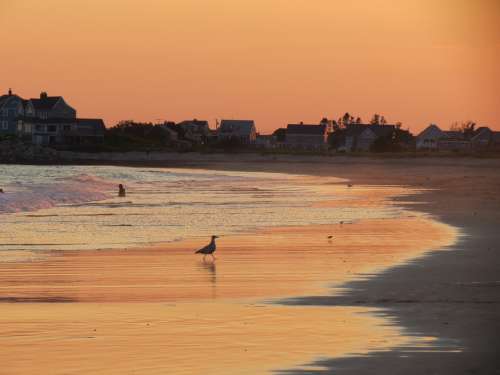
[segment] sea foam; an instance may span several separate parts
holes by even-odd
[[[8,186],[4,188],[4,193],[0,195],[0,213],[10,213],[32,211],[49,208],[63,204],[77,204],[108,199],[111,195],[111,189],[116,188],[116,183],[102,179],[98,177],[86,174],[82,174],[74,177],[62,179],[57,179],[52,183],[28,184],[16,184],[16,186]]]

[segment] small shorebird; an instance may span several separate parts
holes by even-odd
[[[333,235],[330,235],[326,238],[331,239],[335,238],[334,237]]]
[[[220,237],[213,235],[211,238],[211,242],[206,246],[200,249],[195,252],[197,254],[204,254],[203,258],[205,261],[205,257],[210,254],[215,261],[216,257],[212,254],[216,251],[216,246],[215,239]]]

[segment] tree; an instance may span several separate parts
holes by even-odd
[[[468,120],[470,121],[464,121],[460,123],[458,122],[451,123],[450,130],[460,132],[464,135],[465,138],[471,138],[474,134],[476,123],[472,121]]]
[[[354,118],[347,112],[343,115],[342,119],[342,123],[344,124],[344,126],[350,125],[352,122],[353,124]]]
[[[378,114],[374,114],[371,120],[370,121],[370,125],[380,125],[381,119],[380,120],[380,115]]]

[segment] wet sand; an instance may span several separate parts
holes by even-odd
[[[282,372],[288,374],[463,374],[500,374],[500,236],[500,160],[472,158],[369,158],[347,157],[324,158],[304,157],[262,157],[257,169],[261,171],[275,171],[347,178],[355,184],[397,184],[425,189],[424,193],[409,198],[397,199],[399,204],[429,213],[439,220],[459,228],[465,235],[447,251],[432,253],[407,264],[396,266],[366,280],[352,282],[345,285],[343,296],[315,297],[288,300],[293,305],[342,306],[362,306],[380,308],[383,314],[401,327],[406,335],[418,335],[438,337],[439,341],[435,348],[401,347],[396,346],[391,350],[374,351],[368,355],[326,359],[312,362],[321,369],[291,370]],[[254,159],[231,164],[213,162],[199,165],[220,169],[254,170],[258,161]]]
[[[455,229],[409,210],[403,218],[309,227],[271,228],[254,233],[223,237],[219,241],[218,261],[203,261],[191,251],[205,244],[194,240],[145,249],[48,252],[28,261],[0,263],[0,296],[2,312],[0,319],[0,342],[3,348],[0,374],[83,374],[94,373],[117,374],[131,373],[146,374],[258,374],[294,368],[312,372],[319,367],[312,362],[320,358],[366,355],[376,350],[389,350],[395,347],[434,347],[437,337],[407,334],[378,308],[359,306],[324,306],[300,302],[293,305],[285,302],[316,296],[327,296],[349,281],[369,278],[374,274],[424,255],[431,250],[443,249],[455,242],[457,234]],[[354,187],[363,199],[350,203],[365,207],[387,204],[389,195],[402,194],[401,188],[371,189]],[[323,205],[334,205],[339,203],[326,201]]]

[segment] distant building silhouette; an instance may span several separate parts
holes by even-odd
[[[291,148],[309,150],[326,150],[328,147],[328,124],[321,124],[317,125],[300,123],[301,124],[288,124],[286,129],[285,144],[286,148]]]
[[[441,130],[437,125],[431,124],[416,136],[416,146],[417,150],[453,151],[464,151],[471,150],[473,141],[462,132],[453,130],[445,131]]]
[[[255,124],[253,120],[221,120],[220,125],[217,131],[217,136],[220,141],[229,140],[237,141],[243,144],[254,144],[256,140],[256,129]]]
[[[39,98],[25,99],[13,94],[10,89],[8,94],[0,97],[0,134],[16,134],[37,144],[44,145],[56,144],[63,145],[69,145],[100,142],[104,138],[105,125],[102,119],[85,119],[77,118],[77,111],[66,102],[62,96],[49,96],[46,92],[42,92]]]

